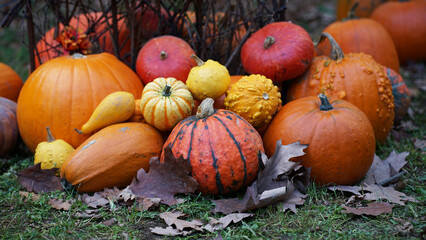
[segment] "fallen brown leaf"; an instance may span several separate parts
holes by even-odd
[[[298,191],[299,190],[294,190],[288,199],[287,199],[281,203],[281,210],[284,212],[288,209],[292,211],[293,213],[297,213],[296,205],[303,205],[305,201],[305,198],[309,195],[307,194],[303,194]]]
[[[40,199],[40,195],[38,194],[27,192],[23,191],[19,191],[19,195],[23,196],[30,199],[30,200],[34,201],[38,201]]]
[[[190,176],[191,168],[189,162],[181,157],[175,158],[169,146],[168,145],[163,153],[164,155],[165,153],[164,162],[160,163],[158,157],[151,158],[150,163],[150,169],[148,174],[141,168],[137,173],[137,175],[129,186],[130,190],[137,196],[144,198],[161,198],[162,202],[170,206],[176,204],[177,202],[173,195],[180,193],[192,193],[196,191],[198,187],[198,184],[195,179]]]
[[[95,192],[93,196],[89,196],[88,194],[84,194],[82,197],[82,201],[88,205],[88,206],[93,208],[104,207],[109,205],[109,200],[102,196],[100,193],[96,192]]]
[[[421,140],[416,138],[414,141],[414,146],[418,149],[424,152],[426,152],[426,140]]]
[[[397,153],[394,149],[386,159],[382,160],[375,154],[372,165],[367,173],[365,178],[362,180],[361,184],[376,184],[385,185],[391,183],[392,177],[399,173],[402,168],[407,163],[405,159],[410,154],[407,152]]]
[[[348,213],[352,213],[356,215],[368,215],[377,216],[384,213],[388,213],[392,212],[393,205],[390,204],[386,202],[374,202],[367,204],[367,207],[362,207],[354,208],[343,205],[342,207],[346,209],[341,212]]]
[[[179,217],[181,217],[185,216],[185,214],[177,211],[178,212],[164,212],[159,215],[166,223],[169,226],[174,226],[176,229],[181,231],[185,229],[192,229],[201,231],[202,230],[201,226],[204,225],[202,221],[197,219],[189,221],[179,219]]]
[[[341,185],[338,185],[334,186],[328,187],[328,189],[333,191],[340,190],[338,191],[348,192],[352,193],[356,195],[361,195],[360,191],[363,190],[358,186],[353,186]]]
[[[384,199],[390,202],[401,205],[405,205],[406,200],[407,201],[416,202],[415,198],[410,197],[403,193],[395,190],[393,187],[384,187],[376,185],[366,185],[364,188],[365,191],[369,191],[371,193],[366,193],[364,199],[369,201],[378,200]]]
[[[205,229],[210,232],[214,232],[225,228],[230,224],[233,222],[233,223],[237,223],[241,221],[245,218],[253,216],[253,214],[245,213],[233,213],[235,214],[230,214],[223,217],[217,220],[218,219],[210,218],[210,219],[209,223],[203,227]]]
[[[117,222],[118,221],[114,218],[107,220],[102,222],[102,224],[106,226],[110,226]]]
[[[27,168],[18,173],[19,181],[20,185],[30,192],[40,193],[43,192],[50,192],[58,190],[63,190],[61,183],[61,179],[54,174],[59,170],[55,168],[43,170],[40,167],[40,163],[35,165]]]
[[[73,201],[64,201],[63,199],[59,199],[51,198],[48,203],[54,208],[60,210],[64,210],[68,211],[71,207],[73,203]]]
[[[166,227],[168,228],[163,228],[159,227],[151,228],[151,232],[159,235],[170,236],[186,236],[192,233],[194,231],[184,231],[176,229],[170,226]]]
[[[140,198],[137,200],[138,204],[138,210],[140,211],[147,210],[151,208],[159,205],[161,201],[161,199],[159,198]]]
[[[213,211],[215,213],[220,212],[226,214],[237,212],[245,212],[245,211],[259,208],[279,202],[284,201],[284,204],[288,199],[292,199],[295,202],[288,202],[286,207],[283,208],[283,212],[287,209],[296,209],[292,205],[301,202],[295,200],[298,196],[292,196],[296,189],[298,189],[298,185],[308,184],[309,175],[308,171],[297,162],[290,161],[290,159],[304,154],[303,150],[308,146],[298,142],[287,145],[282,145],[280,140],[277,142],[275,154],[269,159],[262,153],[262,160],[264,164],[264,168],[259,172],[257,180],[252,185],[248,187],[244,196],[241,200],[237,198],[214,200],[216,205]],[[261,187],[257,185],[261,183]]]

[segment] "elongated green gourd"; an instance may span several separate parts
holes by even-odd
[[[135,106],[135,99],[132,93],[122,91],[118,91],[110,94],[105,97],[96,108],[92,114],[89,120],[82,126],[81,130],[76,130],[80,133],[87,134],[103,128],[107,126],[125,121],[131,117],[133,113]]]

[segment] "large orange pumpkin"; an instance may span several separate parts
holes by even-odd
[[[19,94],[20,91],[23,85],[22,79],[20,77],[12,68],[7,65],[3,63],[0,63],[0,97],[3,97],[11,100],[16,102],[18,98]]]
[[[108,27],[112,24],[111,16],[105,17],[102,12],[93,12],[85,14],[81,14],[75,17],[71,18],[68,25],[80,30],[84,33],[87,33],[92,42],[98,44],[93,47],[99,47],[102,51],[114,54],[115,52],[113,44],[112,30]],[[58,41],[56,41],[55,28],[51,28],[36,45],[38,56],[36,55],[35,59],[36,67],[50,59],[67,54]],[[130,52],[130,40],[128,40],[129,32],[125,23],[125,19],[119,14],[118,27],[119,32],[118,37],[120,52],[120,56],[123,57],[126,53]],[[60,31],[64,30],[64,26],[60,23],[59,30]],[[93,34],[98,36],[92,36]]]
[[[301,77],[293,81],[287,92],[287,99],[292,100],[308,96],[315,96],[322,92],[329,96],[347,100],[362,110],[371,121],[375,133],[376,141],[384,142],[393,125],[394,115],[394,98],[392,94],[392,87],[391,82],[384,71],[383,67],[379,64],[370,56],[363,53],[351,53],[344,55],[338,45],[328,33],[323,33],[329,40],[332,45],[332,58],[324,56],[315,57],[308,71]]]
[[[426,1],[422,0],[417,1],[413,0],[414,1],[402,2],[388,2],[381,5],[374,10],[370,17],[383,25],[390,34],[395,44],[401,64],[404,64],[408,61],[417,61],[426,60],[426,46],[425,42],[426,38]]]
[[[238,115],[230,111],[220,109],[218,110],[213,110],[213,99],[207,98],[202,102],[196,115],[191,116],[178,123],[169,136],[164,145],[163,151],[166,146],[170,145],[173,153],[176,157],[182,156],[190,162],[192,169],[192,176],[196,179],[199,184],[199,191],[203,194],[225,194],[237,191],[242,188],[250,184],[256,179],[259,166],[260,157],[263,150],[263,143],[261,137],[257,132],[248,122]],[[163,161],[164,155],[163,153],[160,160]]]
[[[391,36],[385,28],[379,23],[374,20],[366,18],[357,19],[352,16],[352,18],[341,21],[335,22],[327,26],[323,31],[329,33],[337,42],[344,53],[351,53],[362,52],[371,56],[379,63],[393,69],[397,72],[399,72],[399,61],[396,48]],[[316,50],[317,55],[329,55],[331,48],[329,42],[324,41],[317,45]]]
[[[16,103],[6,98],[0,97],[0,158],[12,150],[15,146],[18,140],[19,136],[18,126],[16,116]]]
[[[295,158],[294,161],[301,161],[301,164],[311,169],[311,178],[320,184],[328,184],[332,183],[340,185],[350,185],[354,184],[363,178],[371,166],[374,157],[375,149],[375,141],[374,132],[370,122],[364,113],[352,104],[344,100],[338,99],[333,99],[329,102],[327,98],[324,94],[320,94],[320,99],[315,96],[297,99],[284,105],[268,126],[263,138],[265,150],[268,156],[272,156],[275,150],[276,142],[281,139],[282,144],[288,144],[299,141],[300,143],[309,145],[304,156]]]
[[[61,177],[66,179],[69,183],[73,185],[81,192],[91,192],[100,191],[105,188],[120,187],[124,187],[130,184],[132,180],[136,175],[138,170],[142,168],[148,172],[149,168],[149,162],[151,158],[159,156],[163,145],[163,139],[161,135],[155,128],[148,124],[131,122],[116,124],[104,128],[90,137],[68,156],[61,169]]]
[[[62,139],[69,143],[76,149],[89,135],[78,134],[74,129],[81,129],[82,125],[87,122],[96,107],[108,94],[118,91],[126,91],[132,93],[136,99],[140,98],[143,89],[143,85],[137,75],[128,67],[114,56],[108,53],[103,53],[84,56],[80,54],[59,57],[47,62],[35,70],[29,77],[22,88],[18,102],[17,113],[19,127],[22,138],[27,146],[34,151],[38,143],[45,140],[45,127],[49,125],[55,138]]]

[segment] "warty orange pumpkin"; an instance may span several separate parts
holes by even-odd
[[[64,140],[76,148],[91,135],[79,134],[73,129],[80,129],[83,124],[87,122],[96,107],[108,94],[118,91],[126,91],[132,93],[136,98],[140,98],[143,89],[143,85],[137,75],[128,67],[114,56],[108,53],[103,53],[84,56],[80,54],[59,57],[47,62],[35,70],[29,77],[22,88],[17,108],[17,115],[20,133],[26,145],[34,152],[37,144],[45,140],[45,127],[50,126],[52,133],[56,138]]]
[[[287,92],[287,100],[289,101],[304,97],[317,95],[322,92],[331,97],[335,97],[349,101],[363,111],[371,121],[375,134],[376,139],[380,142],[384,142],[393,125],[394,115],[394,98],[392,94],[392,87],[391,82],[384,71],[383,67],[379,64],[370,56],[363,53],[351,53],[344,55],[339,46],[328,33],[323,33],[329,40],[332,46],[332,51],[331,58],[324,56],[315,57],[308,71],[302,76],[291,83]]]

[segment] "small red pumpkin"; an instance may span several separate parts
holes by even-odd
[[[324,94],[320,94],[318,98],[314,96],[297,99],[284,105],[268,126],[264,135],[264,143],[266,154],[271,157],[275,150],[276,142],[281,139],[282,144],[288,144],[299,141],[300,143],[309,145],[304,156],[295,158],[294,161],[301,161],[301,164],[311,169],[311,177],[316,183],[323,184],[353,185],[365,176],[371,165],[374,157],[375,149],[375,140],[374,131],[370,122],[366,115],[354,105],[345,100],[333,99],[329,102],[327,98]]]
[[[214,195],[234,192],[250,184],[256,179],[259,166],[260,157],[263,150],[263,143],[261,137],[253,127],[240,116],[230,111],[220,109],[218,110],[213,110],[213,99],[207,98],[201,104],[196,115],[191,116],[181,121],[173,130],[164,144],[163,151],[166,146],[170,145],[173,153],[176,157],[182,156],[190,162],[192,169],[192,175],[200,185],[198,190],[205,195],[210,194]],[[161,154],[161,160],[162,162],[165,154]]]
[[[301,27],[295,24],[288,22],[276,22],[269,24],[255,32],[244,44],[241,50],[241,61],[245,70],[251,74],[259,74],[263,75],[277,83],[294,78],[302,74],[309,66],[314,55],[314,46],[310,35]]]
[[[22,79],[20,77],[12,68],[5,64],[1,63],[0,64],[0,97],[3,97],[11,100],[16,102],[18,98],[21,89],[23,85]]]
[[[145,85],[157,78],[161,77],[165,78],[172,77],[185,83],[191,68],[197,65],[195,61],[191,58],[191,54],[195,54],[194,50],[190,47],[188,43],[178,37],[168,35],[164,36],[158,37],[152,39],[145,44],[139,52],[136,63],[136,70],[139,76]]]
[[[6,98],[0,97],[0,158],[12,150],[15,146],[17,142],[19,137],[19,133],[16,115],[16,103]]]

